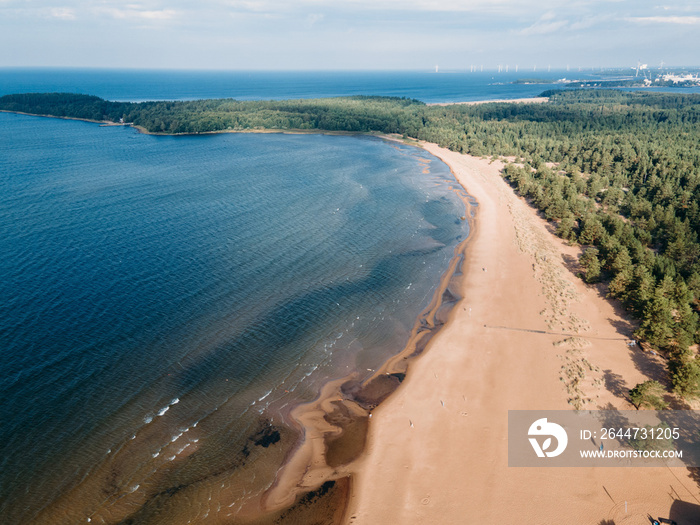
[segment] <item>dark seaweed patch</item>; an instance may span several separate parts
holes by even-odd
[[[257,439],[253,442],[257,446],[261,446],[267,448],[272,445],[280,441],[281,437],[280,432],[272,427],[268,427],[265,429],[256,436]]]

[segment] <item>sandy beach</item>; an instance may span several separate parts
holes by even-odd
[[[429,143],[422,146],[448,164],[461,184],[479,202],[460,281],[462,301],[452,310],[448,324],[433,338],[426,351],[412,362],[406,379],[391,397],[373,410],[365,452],[351,467],[353,479],[346,523],[455,524],[459,523],[649,524],[648,516],[672,518],[680,525],[700,523],[700,489],[687,468],[508,468],[507,463],[507,415],[512,409],[634,409],[625,398],[628,389],[649,378],[661,379],[664,365],[660,357],[627,346],[634,328],[623,312],[601,296],[600,291],[575,277],[578,248],[568,246],[549,232],[547,223],[514,192],[499,175],[503,163],[458,154]]]
[[[458,102],[436,103],[428,103],[427,106],[438,106],[461,105],[477,105],[489,103],[543,103],[549,101],[549,97],[531,97],[529,98],[505,99],[470,101]]]

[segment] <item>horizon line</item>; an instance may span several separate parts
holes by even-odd
[[[393,73],[404,72],[440,74],[463,73],[477,74],[486,72],[500,74],[513,74],[559,72],[622,71],[634,71],[637,67],[628,65],[612,66],[550,66],[528,65],[524,66],[517,64],[473,65],[464,67],[446,67],[440,66],[439,72],[435,70],[435,66],[420,68],[296,68],[292,69],[282,68],[209,68],[185,67],[103,66],[29,65],[31,66],[0,65],[0,70],[55,70],[72,71],[93,70],[97,71],[170,72],[205,72],[220,73],[224,72],[259,73],[383,73]],[[654,71],[676,69],[700,69],[700,65],[666,65],[662,67],[658,66],[645,68],[646,71]],[[509,71],[504,70],[507,65]]]

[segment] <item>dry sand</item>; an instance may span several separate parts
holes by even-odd
[[[648,515],[674,518],[679,525],[700,523],[700,490],[687,469],[593,468],[507,468],[507,417],[509,409],[634,408],[623,398],[629,388],[646,379],[661,377],[663,362],[657,357],[625,345],[634,327],[595,289],[578,280],[571,271],[578,252],[549,233],[545,222],[500,178],[501,163],[462,155],[425,143],[425,149],[447,162],[460,182],[479,204],[462,277],[463,299],[454,310],[449,321],[410,368],[408,376],[396,392],[373,412],[365,454],[352,466],[354,477],[346,522],[354,524],[527,524],[649,524]],[[556,335],[514,330],[544,330]]]
[[[542,103],[550,101],[548,97],[532,97],[530,98],[508,99],[487,100],[475,101],[456,102],[438,103],[428,103],[427,106],[438,106],[461,105],[476,105],[490,103]]]

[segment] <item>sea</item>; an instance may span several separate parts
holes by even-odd
[[[421,149],[374,137],[276,134],[228,134],[197,136],[150,136],[128,127],[0,113],[0,480],[0,521],[5,524],[142,523],[236,523],[274,482],[277,470],[302,437],[290,411],[315,399],[325,383],[349,377],[362,382],[403,349],[469,231],[464,193],[445,164]],[[220,72],[0,69],[0,94],[27,92],[79,92],[116,100],[179,100],[204,98],[279,99],[363,94],[407,97],[438,102],[531,97],[553,86],[563,73],[550,73],[551,85],[512,83],[518,76],[492,73],[366,72]]]

